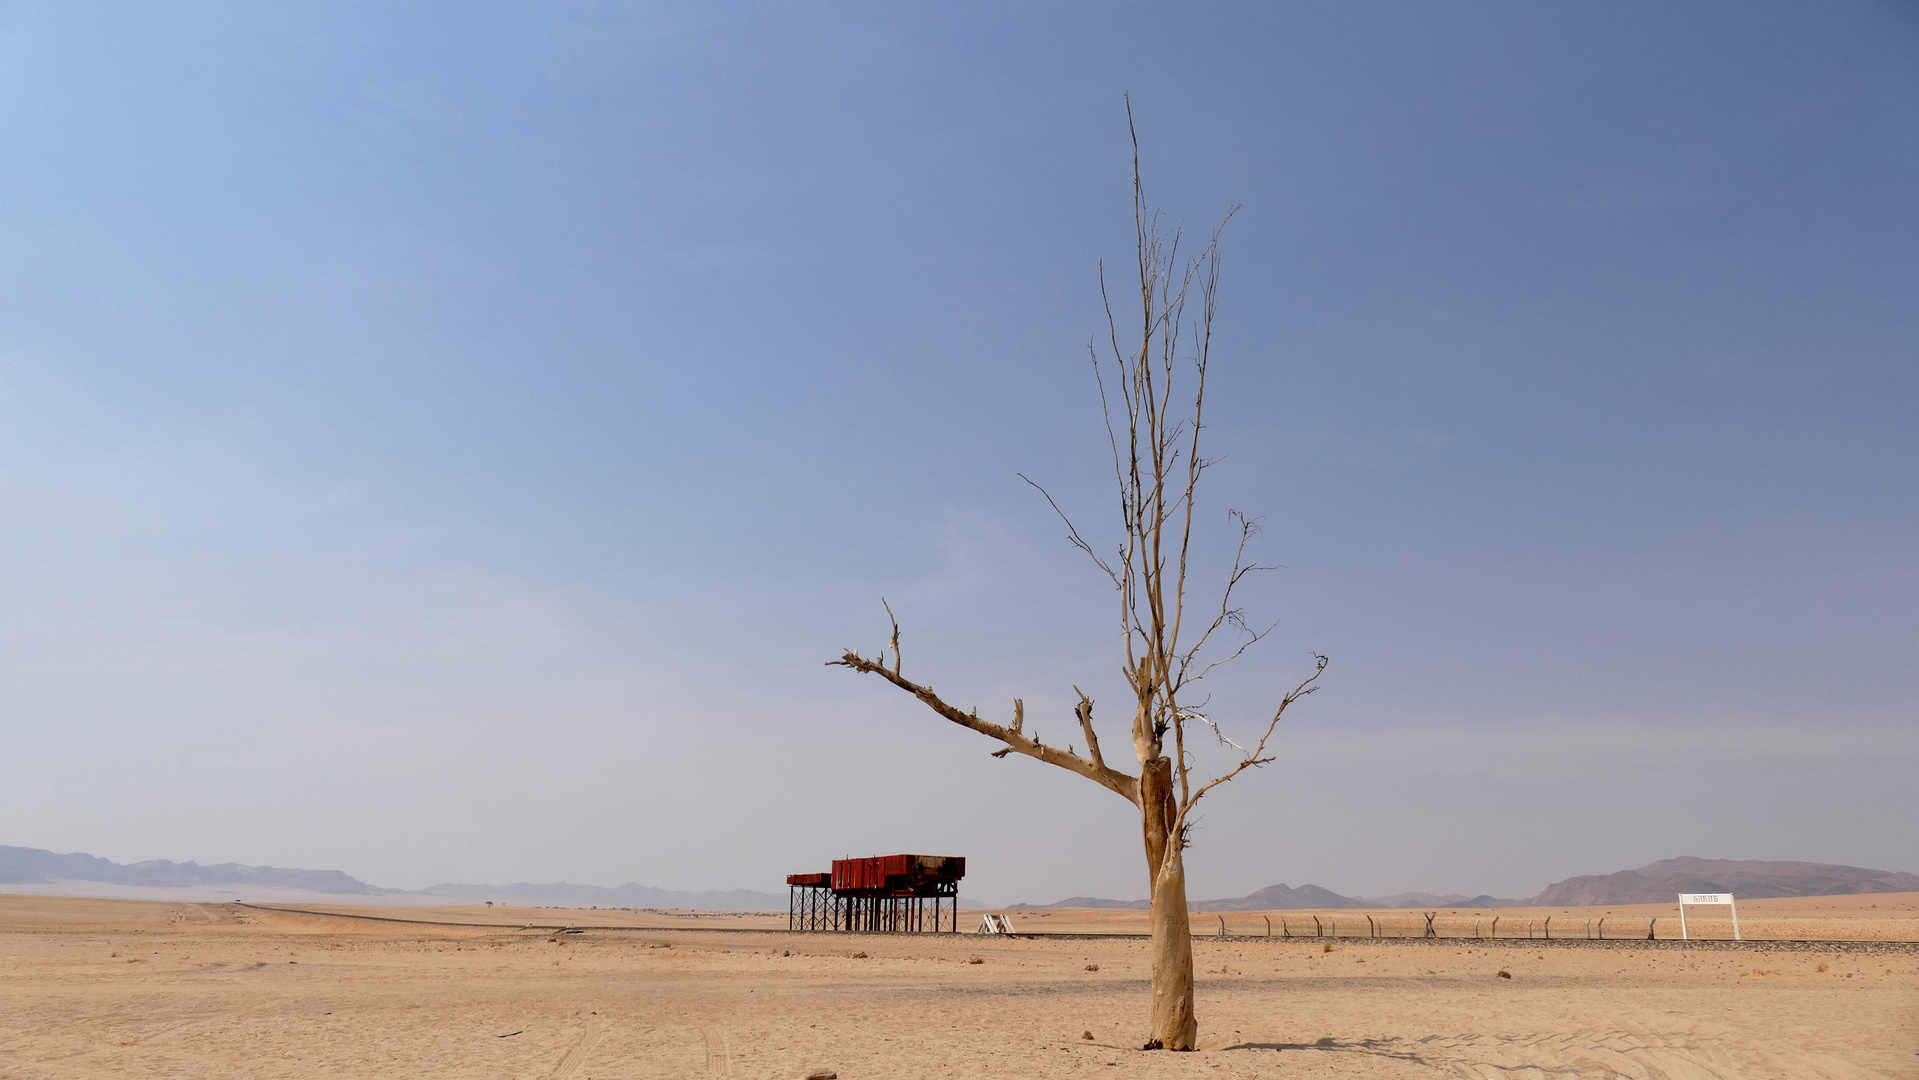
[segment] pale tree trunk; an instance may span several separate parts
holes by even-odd
[[[1193,952],[1181,845],[1173,834],[1177,817],[1177,800],[1170,758],[1160,757],[1142,765],[1140,795],[1144,842],[1151,883],[1152,1011],[1148,1049],[1192,1050],[1196,1043],[1197,1025],[1194,1001]]]
[[[1196,1049],[1197,1023],[1193,997],[1195,981],[1193,952],[1183,859],[1176,850],[1156,877],[1151,903],[1153,979],[1152,1030],[1148,1046],[1180,1051]]]

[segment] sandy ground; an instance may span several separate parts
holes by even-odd
[[[652,915],[671,928],[578,932],[411,925],[232,907],[0,896],[0,1077],[712,1077],[802,1078],[819,1069],[844,1077],[1352,1077],[1919,1078],[1919,947],[1890,943],[1775,944],[1730,942],[1365,940],[1199,940],[1201,1053],[1141,1053],[1147,997],[1146,945],[1142,940],[804,934],[696,928],[702,919]],[[459,921],[614,923],[633,913],[463,908],[404,912]],[[1805,918],[1880,921],[1885,896],[1800,903]],[[1039,923],[1123,925],[1130,913],[1058,912]]]

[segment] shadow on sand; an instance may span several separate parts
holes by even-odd
[[[1298,1051],[1312,1051],[1362,1054],[1407,1061],[1420,1062],[1424,1060],[1420,1056],[1389,1048],[1391,1044],[1377,1040],[1357,1040],[1344,1042],[1330,1038],[1322,1038],[1312,1043],[1267,1043],[1245,1042],[1224,1047],[1223,1051],[1244,1050]]]

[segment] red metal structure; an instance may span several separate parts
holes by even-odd
[[[831,872],[789,875],[789,929],[886,932],[957,932],[957,886],[965,871],[964,857],[901,855],[834,860]],[[931,900],[930,921],[927,902]]]

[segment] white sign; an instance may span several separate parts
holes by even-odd
[[[1689,939],[1685,908],[1689,905],[1727,905],[1731,910],[1734,940],[1742,940],[1733,894],[1723,894],[1679,894],[1679,905],[1682,939]]]

